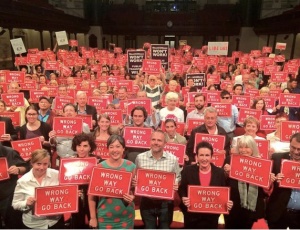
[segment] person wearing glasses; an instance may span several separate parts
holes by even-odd
[[[234,136],[234,130],[236,129],[236,125],[238,121],[239,112],[236,106],[232,104],[232,101],[230,93],[226,90],[222,90],[220,96],[221,94],[221,103],[227,103],[231,104],[231,115],[230,117],[218,116],[217,123],[219,125],[224,128],[224,129],[231,140]]]
[[[276,176],[277,181],[274,184],[273,192],[268,200],[266,212],[266,217],[269,229],[285,229],[289,227],[291,229],[300,229],[300,190],[296,188],[292,189],[288,188],[279,187],[279,182],[285,178],[285,175],[281,173],[282,160],[289,160],[297,162],[300,162],[300,133],[296,133],[291,136],[290,141],[290,147],[289,152],[273,154],[272,156],[273,164],[273,169],[272,171]],[[294,179],[299,180],[299,177]]]

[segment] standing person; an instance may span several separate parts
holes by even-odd
[[[188,185],[211,186],[226,186],[226,182],[225,171],[221,168],[215,166],[212,162],[213,148],[211,144],[207,142],[203,141],[198,143],[196,147],[196,158],[197,164],[186,166],[183,170],[181,174],[181,182],[178,191],[179,195],[181,198],[181,205],[180,205],[184,215],[184,228],[189,229],[218,229],[218,224],[219,214],[193,213],[188,211],[187,209],[190,205],[190,198],[188,198]],[[228,201],[227,206],[229,211],[232,207],[232,201]]]
[[[92,117],[92,122],[93,128],[91,129],[94,129],[97,123],[97,111],[95,107],[87,104],[87,96],[86,92],[82,91],[78,91],[76,95],[76,103],[77,101],[76,110],[77,114],[82,115],[91,115]]]
[[[228,178],[228,185],[230,188],[230,200],[232,200],[234,204],[232,209],[229,214],[230,215],[225,215],[225,229],[232,229],[236,228],[241,229],[251,229],[254,222],[261,218],[264,218],[265,214],[265,199],[269,190],[245,182],[230,178]],[[260,156],[256,142],[252,136],[247,135],[240,138],[236,148],[236,153],[245,156],[250,156],[260,158]],[[228,156],[225,161],[224,166],[225,172],[229,174],[231,168],[230,164],[231,156]],[[275,179],[275,175],[271,173],[270,178],[272,183]]]
[[[168,172],[172,172],[176,174],[176,181],[174,186],[174,190],[178,190],[178,184],[181,178],[180,172],[180,168],[176,157],[170,153],[163,151],[166,141],[164,132],[160,130],[157,130],[152,133],[150,142],[151,148],[149,151],[139,154],[136,159],[136,164],[137,168],[141,168],[145,169],[165,171]],[[142,197],[141,201],[140,208],[142,219],[146,229],[154,229],[158,228],[163,229],[168,229],[173,221],[173,217],[174,201],[159,199],[154,199],[146,197]]]
[[[98,197],[98,203],[97,201],[97,197],[92,195],[88,196],[90,215],[90,220],[89,225],[94,228],[103,229],[111,228],[118,229],[132,229],[134,225],[135,212],[133,198],[134,200],[134,196],[131,192],[128,194],[123,194],[123,199],[117,198],[102,197]],[[125,148],[125,142],[124,138],[118,135],[111,135],[107,142],[107,147],[109,151],[109,158],[101,162],[98,167],[116,170],[121,170],[133,173],[134,175],[136,166],[135,164],[122,158]]]
[[[16,223],[16,214],[11,206],[14,192],[15,188],[18,178],[18,176],[23,174],[28,170],[28,166],[26,162],[21,158],[19,153],[11,148],[4,146],[0,143],[0,158],[6,158],[8,165],[8,170],[9,178],[5,180],[0,180],[0,228],[8,228],[10,229],[17,228]],[[3,222],[6,226],[1,226]]]
[[[46,150],[42,149],[37,149],[32,152],[31,157],[31,163],[32,169],[17,181],[17,185],[15,189],[14,194],[12,205],[14,209],[23,211],[23,228],[46,229],[64,229],[64,222],[63,215],[39,216],[34,215],[34,210],[33,210],[36,199],[35,198],[35,188],[38,187],[55,186],[59,185],[58,175],[58,171],[53,169],[49,168],[50,162],[50,155]]]
[[[220,95],[221,97],[221,103],[227,103],[231,104],[231,115],[230,117],[226,117],[218,116],[217,123],[222,127],[223,127],[227,134],[231,141],[234,136],[234,130],[236,129],[236,125],[238,121],[238,118],[239,112],[236,106],[232,104],[232,101],[231,96],[229,92],[225,90],[223,90]]]
[[[89,225],[85,223],[85,218],[90,219],[90,215],[88,203],[88,197],[87,193],[88,189],[88,184],[83,184],[85,185],[78,185],[80,196],[78,199],[78,210],[80,210],[76,213],[72,213],[72,228],[79,229],[85,229],[89,228]],[[100,158],[92,154],[96,148],[96,143],[95,145],[94,138],[89,134],[81,133],[75,135],[72,141],[72,150],[76,152],[75,158],[80,158],[95,157],[99,160],[101,160]]]
[[[217,111],[215,108],[211,107],[207,107],[204,112],[204,124],[201,125],[193,129],[187,144],[186,152],[189,158],[190,163],[195,163],[195,156],[194,151],[195,141],[195,137],[196,133],[200,133],[217,135],[221,135],[225,136],[225,144],[223,153],[226,153],[226,155],[229,155],[230,149],[230,141],[228,136],[226,132],[221,126],[217,125]]]
[[[300,229],[300,195],[299,197],[300,190],[295,188],[293,189],[289,188],[285,188],[279,187],[279,183],[285,176],[284,174],[280,173],[282,164],[282,160],[289,160],[297,162],[300,162],[300,133],[296,133],[291,136],[290,141],[290,148],[289,152],[273,154],[272,156],[273,164],[273,168],[272,172],[276,175],[277,180],[274,184],[274,188],[272,193],[269,199],[267,204],[266,215],[267,222],[270,229],[284,229],[288,228],[293,229]]]

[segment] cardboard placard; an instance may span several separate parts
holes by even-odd
[[[243,123],[248,116],[252,116],[256,118],[259,122],[262,112],[261,110],[252,109],[240,108],[239,112],[238,121],[239,123]]]
[[[173,187],[175,183],[175,173],[162,171],[154,170],[143,169],[139,168],[136,175],[137,180],[137,184],[135,188],[135,195],[148,197],[155,198],[165,199],[169,200],[173,200],[174,198],[174,191]]]
[[[277,72],[272,72],[271,75],[270,79],[272,83],[273,82],[279,82],[284,83],[282,82],[287,82],[288,76],[288,72],[278,71],[280,72],[275,71]]]
[[[74,98],[69,96],[57,96],[56,98],[55,96],[55,101],[54,110],[63,110],[64,105],[69,104],[69,103],[74,104]]]
[[[197,73],[193,74],[186,74],[186,81],[190,80],[188,79],[193,79],[194,85],[197,89],[202,89],[206,84],[206,82],[205,73]]]
[[[207,54],[210,55],[222,55],[227,56],[228,52],[228,42],[208,42],[208,47]]]
[[[176,132],[180,134],[180,135],[184,135],[184,132],[186,123],[182,122],[176,122]],[[165,132],[166,132],[165,123],[165,121],[162,121],[161,124],[161,130]]]
[[[268,53],[272,53],[272,47],[264,46],[262,48],[262,52],[263,54]]]
[[[83,125],[83,119],[78,117],[54,117],[53,122],[53,129],[56,133],[56,136],[71,137],[78,133],[82,133]]]
[[[25,73],[21,71],[9,71],[7,72],[6,73],[6,83],[16,82],[20,83],[24,83],[25,81]]]
[[[23,42],[22,38],[17,38],[15,39],[11,39],[10,41],[13,48],[14,52],[16,55],[19,54],[26,53],[26,49]]]
[[[159,60],[148,59],[144,59],[142,65],[143,72],[145,72],[149,74],[158,74],[160,73],[161,65],[161,61]]]
[[[23,140],[11,141],[12,148],[17,151],[18,151],[21,157],[26,161],[30,159],[31,158],[31,154],[34,150],[38,149],[42,149],[42,145],[40,140],[39,137],[34,138],[28,139]]]
[[[102,112],[103,113],[109,114],[107,115],[109,116],[111,121],[111,125],[119,125],[123,123],[122,116],[122,110],[120,109],[103,109]]]
[[[279,104],[280,106],[295,107],[300,107],[300,94],[283,93],[282,92],[279,96]]]
[[[132,177],[132,173],[122,170],[116,170],[108,169],[101,167],[94,167],[92,173],[91,180],[89,185],[88,194],[90,195],[106,197],[123,198],[123,195],[127,193],[128,194],[130,190]]]
[[[196,143],[198,143],[202,141],[204,141],[208,142],[212,145],[214,153],[216,152],[217,153],[221,151],[224,151],[225,141],[225,136],[221,135],[215,135],[200,133],[196,133],[195,135],[195,139],[194,144],[195,142],[194,148],[193,152],[196,153],[196,148],[197,144]]]
[[[92,115],[86,114],[78,114],[77,117],[82,118],[84,123],[85,123],[90,127],[88,128],[93,129],[92,119]]]
[[[259,139],[255,139],[255,141],[257,145],[260,155],[262,159],[269,159],[269,152],[270,146],[270,142],[269,140]]]
[[[207,103],[220,103],[221,101],[221,95],[220,97],[221,92],[219,91],[207,91],[207,97],[206,99]]]
[[[228,103],[213,103],[212,102],[211,107],[213,107],[217,110],[218,114],[218,116],[225,117],[232,117],[232,104]]]
[[[15,111],[17,112],[4,112],[0,113],[0,116],[7,117],[9,117],[12,121],[13,126],[20,126],[20,111]]]
[[[30,95],[31,103],[39,103],[39,98],[43,96],[48,97],[49,95],[49,91],[41,90],[30,90]]]
[[[263,96],[262,98],[265,102],[265,108],[268,109],[272,109],[276,106],[275,105],[277,98],[269,96]]]
[[[263,130],[276,130],[275,123],[275,116],[273,115],[261,115],[260,120],[260,129]]]
[[[103,159],[108,159],[109,157],[109,152],[107,146],[107,141],[105,140],[97,140],[96,138],[95,143],[97,147],[93,154],[97,156],[99,156]]]
[[[76,47],[78,46],[78,40],[71,40],[70,38],[69,42],[69,46]]]
[[[150,52],[152,60],[159,60],[161,61],[161,65],[164,70],[168,70],[169,68],[169,46],[165,44],[151,44]]]
[[[8,173],[8,163],[6,157],[0,157],[0,181],[2,181],[10,178],[9,174]]]
[[[232,105],[233,103],[236,107],[241,109],[242,108],[250,108],[250,102],[251,100],[250,96],[236,95],[232,95]]]
[[[286,45],[288,45],[286,43],[276,42],[276,46],[275,49],[284,50],[286,49]]]
[[[281,164],[281,169],[280,174],[281,172],[284,176],[284,177],[279,183],[279,187],[289,188],[296,189],[300,189],[300,163],[295,161],[290,160],[282,159]]]
[[[67,36],[66,31],[58,31],[60,32],[55,32],[56,36],[56,39],[57,43],[59,46],[64,45],[68,45],[68,40]]]
[[[59,70],[59,62],[55,61],[46,61],[44,66],[45,70]]]
[[[188,120],[187,118],[187,123],[188,127],[187,132],[188,137],[191,133],[192,129],[193,129],[203,124],[204,124],[204,120],[202,119],[193,118],[189,118]]]
[[[215,166],[219,167],[223,167],[224,162],[226,157],[224,153],[213,153],[212,157],[212,161],[211,161]]]
[[[130,115],[132,110],[137,106],[141,106],[145,108],[149,117],[150,116],[152,115],[151,107],[152,109],[152,103],[151,99],[140,99],[136,98],[138,99],[128,99],[127,108],[127,114]]]
[[[27,81],[29,82],[20,83],[20,86],[22,90],[34,90],[38,88],[37,85],[36,81]]]
[[[281,124],[281,131],[280,140],[284,142],[290,142],[290,137],[294,134],[299,132],[300,128],[300,121],[282,121]]]
[[[126,147],[145,148],[150,148],[150,137],[152,133],[152,128],[133,127],[127,127],[129,126],[125,127],[124,128],[124,134],[123,136],[126,142]]]
[[[231,157],[231,163],[230,161],[231,169],[229,175],[229,177],[237,180],[243,181],[247,183],[253,184],[264,188],[269,188],[270,184],[270,174],[272,169],[273,161],[254,157],[245,156],[238,154],[232,154]]]
[[[34,208],[35,212],[35,215],[40,216],[46,216],[78,212],[78,185],[66,185],[62,186],[57,186],[35,187],[35,196],[36,200]]]
[[[15,105],[13,106],[21,107],[25,105],[24,94],[22,93],[3,93],[5,94],[1,94],[2,101],[3,100],[6,104],[6,106],[10,106]]]
[[[189,185],[188,188],[188,196],[190,200],[190,206],[188,207],[188,211],[191,212],[205,213],[220,214],[228,214],[227,204],[229,200],[230,194],[230,188],[226,187],[208,186],[201,186]]]
[[[128,68],[130,75],[134,76],[137,75],[142,67],[143,61],[144,58],[145,60],[145,51],[129,50],[127,52],[127,56]]]
[[[176,157],[178,161],[179,165],[184,165],[184,157],[186,150],[186,145],[184,144],[170,143],[170,142],[165,144],[164,151],[168,152],[176,156]]]
[[[127,91],[128,93],[129,91],[129,93],[133,91],[133,81],[131,80],[120,80],[118,81],[117,81],[115,85],[117,88],[118,89],[120,89],[120,87],[126,87]]]
[[[94,157],[87,157],[85,158],[61,158],[60,160],[59,177],[59,181],[60,185],[69,184],[89,184],[91,178],[92,170],[97,164],[97,159]]]

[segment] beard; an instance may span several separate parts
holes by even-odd
[[[198,110],[202,110],[204,107],[204,105],[198,105],[194,107]]]

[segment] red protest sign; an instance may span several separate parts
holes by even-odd
[[[295,107],[300,107],[300,94],[283,93],[282,92],[279,96],[279,104],[280,106]]]
[[[275,116],[273,115],[261,115],[260,122],[260,129],[263,130],[276,130],[275,123]]]
[[[262,159],[269,159],[269,152],[270,146],[270,142],[269,140],[259,139],[255,139],[255,141],[257,145],[260,155]]]
[[[42,145],[40,140],[39,137],[35,137],[37,138],[33,138],[24,140],[11,141],[12,148],[19,152],[20,155],[26,162],[29,158],[30,160],[31,154],[32,152],[37,149],[42,149]]]
[[[192,129],[201,125],[204,124],[204,120],[202,119],[189,118],[187,121],[188,128],[187,129],[187,135],[189,136],[191,133]]]
[[[252,97],[256,97],[259,96],[259,90],[257,89],[247,89],[246,88],[245,93],[251,97],[252,99]]]
[[[278,66],[276,65],[268,65],[264,67],[264,74],[267,75],[271,75],[271,73],[279,71],[278,70]]]
[[[286,45],[288,44],[284,43],[276,42],[276,46],[275,49],[284,50],[286,49]]]
[[[290,141],[290,137],[294,134],[299,132],[300,128],[300,121],[282,121],[281,124],[281,131],[280,140],[284,142],[288,142]]]
[[[276,55],[274,59],[274,62],[277,62],[275,63],[280,62],[285,62],[285,55]]]
[[[90,127],[88,128],[93,129],[92,119],[92,115],[84,114],[78,114],[77,117],[82,118],[84,123],[85,123]]]
[[[35,196],[36,200],[34,209],[35,211],[35,215],[40,216],[45,216],[62,214],[69,213],[78,212],[78,185],[66,185],[62,186],[57,186],[35,187]]]
[[[121,87],[126,87],[127,91],[128,92],[132,92],[133,90],[133,81],[131,80],[119,80],[118,82],[117,80],[115,85],[117,88],[118,89]]]
[[[25,81],[25,73],[21,71],[9,71],[7,72],[6,73],[6,83],[16,82],[20,83],[24,83]]]
[[[173,188],[175,181],[175,173],[168,172],[155,170],[140,169],[137,169],[137,176],[136,174],[137,181],[137,185],[135,188],[135,195],[143,196],[147,197],[165,199],[169,200],[173,200],[174,198],[174,192]]]
[[[56,136],[68,136],[72,137],[76,134],[78,133],[82,133],[83,123],[83,119],[78,117],[54,117],[53,122],[53,129],[56,133]]]
[[[40,64],[41,56],[40,54],[32,54],[28,53],[27,58],[28,64],[31,65],[38,65]]]
[[[128,99],[127,110],[127,114],[130,115],[132,110],[137,106],[141,106],[145,108],[148,114],[148,116],[151,116],[152,114],[151,107],[152,109],[152,103],[151,99]]]
[[[122,116],[122,110],[120,109],[104,109],[103,108],[102,113],[106,113],[110,118],[111,122],[111,125],[118,125],[123,123]]]
[[[29,82],[20,83],[20,86],[22,90],[33,90],[37,89],[37,85],[36,81],[27,81]]]
[[[230,161],[231,169],[228,177],[238,180],[242,181],[259,186],[260,187],[269,188],[270,184],[270,175],[272,167],[273,162],[270,160],[263,159],[254,157],[245,156],[237,154],[232,154],[231,157],[231,163]]]
[[[72,47],[74,46],[77,47],[78,45],[78,40],[69,40],[69,46],[73,46]]]
[[[20,111],[15,111],[17,112],[2,112],[1,111],[0,116],[7,117],[11,118],[12,122],[13,125],[16,126],[20,126]]]
[[[206,97],[207,103],[220,103],[221,101],[220,91],[208,91],[207,94],[207,99]]]
[[[270,89],[269,96],[270,94],[270,97],[280,98],[279,97],[282,91],[281,89]]]
[[[59,62],[55,61],[46,61],[44,66],[45,70],[59,70]]]
[[[239,123],[243,123],[248,116],[252,116],[256,118],[257,120],[261,120],[260,119],[262,112],[261,110],[252,109],[240,108],[239,112],[238,121]]]
[[[99,156],[103,159],[108,159],[109,157],[109,152],[107,146],[107,141],[105,140],[97,140],[96,138],[95,143],[97,147],[93,154],[97,156]]]
[[[215,166],[219,167],[223,167],[223,166],[225,159],[225,154],[223,153],[213,153],[212,158],[212,162]]]
[[[126,141],[126,147],[145,148],[150,148],[150,138],[152,131],[152,129],[150,128],[132,127],[128,127],[128,126],[124,128],[124,137]]]
[[[61,158],[60,161],[59,178],[59,182],[61,185],[66,184],[89,184],[91,178],[92,170],[97,164],[97,159],[94,157],[88,157],[86,158]]]
[[[5,94],[1,94],[2,101],[3,100],[6,104],[7,106],[11,106],[13,105],[18,107],[23,106],[25,105],[24,96],[24,94],[22,93],[3,93]]]
[[[54,110],[63,110],[64,105],[69,104],[69,103],[74,104],[74,98],[69,96],[57,96],[56,98],[55,96]]]
[[[296,189],[300,189],[300,164],[299,162],[283,159],[282,158],[281,165],[281,169],[280,173],[284,174],[284,178],[279,182],[279,187],[282,187]]]
[[[211,107],[213,107],[217,110],[218,114],[218,116],[227,117],[232,117],[232,104],[228,103],[213,103],[212,102]]]
[[[100,97],[89,97],[88,100],[88,104],[93,106],[98,110],[96,111],[101,111],[106,108],[106,107],[108,103],[108,99]]]
[[[10,178],[9,174],[8,173],[8,165],[6,157],[0,157],[0,181],[2,181]]]
[[[207,74],[207,80],[210,79],[208,80],[213,80],[213,84],[220,84],[220,77],[221,79],[220,74]]]
[[[232,105],[233,103],[236,107],[241,109],[242,108],[250,108],[250,96],[243,96],[237,95],[233,95],[232,98]]]
[[[265,108],[268,109],[272,109],[276,106],[275,105],[277,98],[269,96],[263,96],[262,98],[265,102]]]
[[[277,72],[273,72],[272,71],[271,76],[270,78],[271,82],[286,82],[288,77],[288,72],[284,72],[281,71]]]
[[[144,58],[142,66],[143,72],[145,72],[149,74],[158,74],[160,73],[161,65],[161,60],[145,59]]]
[[[122,170],[116,170],[108,169],[101,167],[94,167],[93,169],[91,178],[89,186],[88,194],[91,195],[97,196],[108,197],[123,198],[123,194],[129,193],[131,184],[132,177],[132,173]]]
[[[206,141],[210,143],[213,147],[214,152],[219,152],[223,150],[224,152],[225,140],[225,136],[221,135],[215,135],[199,133],[196,133],[195,136],[195,143],[200,143],[198,142],[205,141]],[[194,153],[196,153],[196,144],[194,146]]]
[[[18,66],[23,65],[27,65],[28,64],[27,59],[27,57],[15,57],[15,65]]]
[[[164,151],[166,151],[176,156],[176,157],[178,161],[179,165],[184,165],[184,158],[186,147],[186,145],[184,144],[170,143],[170,142],[165,144]]]
[[[299,65],[298,64],[286,63],[285,63],[284,67],[284,71],[289,73],[290,74],[294,74],[298,72]]]
[[[0,121],[0,137],[5,134],[6,134],[6,126],[4,121]]]
[[[272,47],[264,46],[263,45],[262,52],[263,54],[268,53],[272,53]]]
[[[48,97],[49,95],[49,91],[41,90],[30,90],[30,100],[31,98],[30,102],[33,103],[37,103],[39,102],[39,98],[43,96],[44,96]]]
[[[190,200],[190,206],[188,207],[188,211],[191,212],[207,213],[220,214],[228,214],[227,204],[229,200],[230,194],[230,188],[226,187],[208,186],[201,186],[189,185],[188,188],[188,196]]]
[[[187,125],[183,122],[176,122],[176,132],[180,134],[180,135],[184,135],[185,125]],[[161,124],[161,130],[165,132],[166,130],[165,125],[165,121],[162,121]]]

